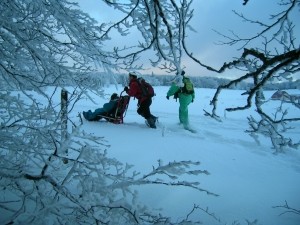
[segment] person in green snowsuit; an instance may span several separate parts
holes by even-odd
[[[166,99],[167,97],[168,101],[170,96],[174,96],[175,99],[177,94],[178,95],[180,107],[179,105],[179,119],[181,125],[182,123],[185,129],[189,128],[189,121],[188,108],[189,104],[193,102],[195,97],[195,93],[191,94],[187,94],[182,92],[182,88],[178,86],[175,82],[173,82],[167,93]],[[183,70],[181,74],[184,80],[184,76],[185,72]]]

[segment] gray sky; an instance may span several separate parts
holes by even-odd
[[[241,52],[239,49],[241,45],[232,46],[220,45],[216,45],[216,43],[224,39],[212,30],[216,30],[227,35],[231,29],[243,37],[248,37],[258,32],[257,26],[244,23],[241,18],[238,17],[231,11],[234,10],[241,13],[249,19],[258,20],[263,20],[268,24],[270,23],[265,21],[270,18],[270,14],[275,14],[279,12],[281,8],[278,5],[276,0],[250,0],[246,6],[243,6],[243,0],[194,0],[192,8],[195,8],[194,16],[191,22],[191,24],[197,32],[189,32],[187,46],[192,50],[194,55],[203,63],[218,69],[226,62],[232,61],[234,57],[240,56]],[[111,8],[104,6],[101,0],[73,0],[79,2],[81,9],[89,14],[98,21],[116,21],[118,14]],[[183,58],[183,65],[187,74],[199,76],[237,77],[240,73],[237,71],[231,71],[221,75],[215,73],[209,72],[190,60],[191,59]],[[146,73],[165,74],[165,72],[161,72],[158,68],[153,68]],[[300,37],[299,22],[294,21],[298,29],[294,37]],[[259,40],[255,45],[261,44],[261,40]]]

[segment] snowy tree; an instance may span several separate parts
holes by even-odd
[[[122,30],[124,36],[128,35],[131,32],[139,32],[135,36],[140,37],[137,41],[137,45],[119,47],[114,49],[115,57],[117,61],[122,61],[125,69],[131,68],[136,69],[142,69],[141,65],[137,64],[138,59],[147,52],[151,52],[154,53],[154,57],[150,58],[151,65],[154,67],[158,67],[168,73],[177,72],[175,73],[180,74],[182,69],[181,60],[182,60],[184,43],[187,29],[192,29],[188,24],[193,15],[193,11],[191,7],[192,0],[186,0],[180,1],[168,0],[160,1],[156,0],[150,1],[129,1],[125,3],[121,1],[114,1],[104,0],[104,2],[118,10],[124,14],[122,18],[114,24],[106,29],[108,36],[117,23],[118,30]]]
[[[300,65],[299,56],[300,58],[299,44],[294,34],[294,30],[296,26],[294,18],[299,16],[299,0],[285,0],[278,3],[283,9],[276,14],[270,16],[270,22],[266,22],[250,19],[239,13],[235,12],[238,17],[251,24],[255,24],[262,28],[259,32],[250,37],[244,38],[235,33],[228,35],[220,34],[225,40],[221,44],[230,45],[234,45],[241,44],[242,53],[240,58],[224,64],[219,70],[206,67],[216,72],[221,73],[226,70],[236,68],[240,70],[242,75],[238,78],[218,87],[216,92],[211,102],[213,108],[211,113],[206,112],[206,114],[218,119],[216,112],[218,101],[218,97],[222,90],[238,84],[247,80],[251,80],[251,86],[248,91],[243,94],[247,96],[247,101],[245,105],[226,109],[228,111],[246,110],[254,104],[257,112],[260,116],[260,120],[256,120],[252,115],[248,119],[250,127],[248,131],[257,141],[257,135],[261,134],[270,138],[274,149],[276,153],[283,152],[287,147],[294,148],[298,148],[300,144],[300,140],[295,142],[290,138],[284,136],[284,132],[292,128],[291,123],[300,121],[300,117],[289,117],[287,111],[280,105],[276,111],[272,115],[268,115],[264,110],[264,98],[262,98],[264,86],[275,80],[284,81],[292,81],[295,74],[300,71]],[[251,46],[251,43],[258,39],[262,39],[262,47]],[[245,6],[249,1],[244,1]],[[292,104],[297,105],[297,103],[292,101]]]
[[[219,33],[224,40],[220,44],[234,46],[240,44],[239,48],[241,52],[240,57],[229,62],[225,62],[221,68],[215,68],[202,62],[202,61],[194,56],[193,51],[188,48],[186,44],[187,40],[187,33],[193,29],[189,24],[193,17],[192,0],[185,0],[179,1],[171,0],[157,1],[159,0],[147,1],[128,1],[126,4],[121,1],[114,1],[104,0],[107,4],[123,12],[126,15],[118,22],[118,26],[122,27],[129,34],[131,28],[136,28],[142,37],[135,49],[124,54],[124,50],[132,49],[133,46],[115,49],[115,59],[122,60],[127,57],[126,65],[132,67],[140,55],[151,49],[156,53],[156,60],[151,60],[153,66],[158,66],[162,69],[171,72],[181,73],[182,67],[182,57],[185,54],[193,61],[202,67],[219,74],[232,69],[236,69],[241,72],[239,77],[224,84],[218,86],[217,90],[211,102],[212,108],[211,112],[205,112],[205,115],[209,115],[213,118],[220,120],[216,112],[218,104],[218,98],[223,89],[236,86],[245,81],[252,81],[251,85],[247,93],[243,93],[248,97],[245,105],[234,108],[227,108],[226,111],[236,111],[249,109],[253,104],[262,119],[255,121],[253,117],[249,117],[249,122],[250,128],[248,131],[253,137],[258,134],[262,134],[270,138],[276,153],[285,151],[286,147],[298,148],[300,142],[295,142],[289,138],[285,137],[282,133],[290,128],[287,124],[299,121],[300,118],[287,117],[287,112],[283,111],[279,108],[273,115],[268,115],[263,109],[264,99],[261,99],[264,86],[273,80],[287,81],[292,80],[295,73],[299,72],[299,45],[293,32],[296,26],[295,21],[299,16],[299,0],[281,0],[277,2],[283,9],[270,17],[270,21],[261,21],[247,18],[242,14],[234,12],[238,17],[247,23],[255,24],[260,28],[259,32],[250,37],[241,37],[234,31],[228,35]],[[259,46],[255,43],[258,39],[262,40],[263,45]],[[240,1],[246,8],[249,1]],[[110,28],[106,30],[110,32]]]
[[[135,185],[154,184],[191,187],[211,195],[215,194],[201,188],[198,183],[180,180],[180,175],[208,175],[208,171],[197,169],[199,162],[185,161],[166,163],[161,162],[145,175],[133,170],[132,166],[124,164],[107,156],[106,152],[109,147],[102,137],[96,137],[83,132],[79,123],[68,118],[65,110],[72,110],[74,105],[86,92],[83,80],[85,74],[97,66],[108,72],[120,67],[115,57],[120,57],[116,53],[103,50],[103,43],[109,39],[105,32],[86,14],[77,9],[76,5],[65,0],[2,0],[0,4],[1,13],[0,42],[0,111],[1,117],[0,138],[1,142],[0,153],[0,224],[151,224],[166,223],[181,224],[189,221],[189,217],[173,223],[171,218],[167,218],[144,207],[137,199],[137,194],[131,187]],[[62,106],[58,102],[61,90],[67,90],[68,97]],[[121,57],[126,61],[130,56]],[[66,125],[72,124],[72,128]]]

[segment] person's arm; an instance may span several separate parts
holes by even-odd
[[[131,82],[129,88],[126,92],[129,96],[133,96],[131,97],[137,96],[138,92],[138,86],[137,82]]]
[[[169,97],[173,95],[178,91],[179,91],[180,88],[174,83],[173,83],[169,89],[167,93],[167,97]]]

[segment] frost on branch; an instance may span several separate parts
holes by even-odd
[[[37,142],[45,130],[41,127],[39,131],[34,129],[31,133],[24,132],[23,135],[35,135],[38,139],[36,143],[38,148],[26,148],[24,136],[14,142],[19,151],[10,151],[14,148],[2,148],[1,163],[1,171],[0,190],[1,194],[0,207],[1,214],[6,215],[0,222],[5,224],[10,223],[40,224],[46,221],[54,221],[62,223],[103,224],[138,224],[142,223],[151,224],[158,220],[165,221],[172,221],[172,219],[153,212],[138,201],[138,194],[133,188],[134,186],[151,184],[189,187],[216,196],[217,195],[199,187],[199,183],[179,179],[184,175],[189,175],[210,174],[205,170],[191,169],[199,166],[199,162],[186,161],[172,162],[165,165],[161,163],[150,172],[144,175],[135,171],[131,172],[133,167],[127,164],[123,164],[114,158],[109,158],[106,151],[109,147],[103,138],[81,132],[80,126],[74,127],[68,137],[68,155],[59,156],[60,148],[66,148],[60,142],[59,133],[48,133],[41,142]],[[9,131],[8,127],[2,127],[1,131]],[[68,164],[62,163],[67,156]],[[19,123],[15,122],[14,126],[20,128]],[[52,126],[56,123],[50,124],[50,119],[47,123]],[[33,143],[27,143],[28,147]]]
[[[205,170],[187,170],[192,166],[200,165],[200,162],[184,161],[175,162],[171,162],[165,165],[163,165],[161,160],[159,160],[159,164],[157,167],[153,167],[153,171],[143,176],[141,181],[142,183],[155,184],[160,184],[174,186],[183,186],[190,187],[203,192],[210,195],[218,196],[218,195],[207,190],[203,189],[199,187],[199,182],[175,181],[179,179],[179,176],[188,175],[192,175],[196,176],[202,174],[209,175],[209,172]],[[163,175],[167,178],[162,177],[158,176],[159,175]],[[166,179],[170,179],[170,182],[166,182]]]
[[[161,221],[174,224],[170,218],[152,212],[139,202],[137,192],[131,187],[143,184],[153,184],[152,180],[141,177],[140,173],[135,171],[131,175],[127,175],[132,167],[107,156],[106,151],[109,147],[103,137],[96,137],[82,132],[80,125],[68,118],[68,123],[73,125],[68,131],[67,139],[62,142],[61,135],[60,105],[56,97],[61,89],[73,86],[74,90],[70,93],[68,103],[69,113],[80,98],[87,97],[84,74],[89,71],[93,70],[95,61],[105,71],[121,68],[115,60],[116,53],[103,51],[103,42],[111,38],[103,30],[106,26],[96,27],[96,22],[87,15],[76,9],[75,4],[64,0],[37,0],[31,1],[5,0],[0,2],[1,16],[0,40],[1,44],[0,59],[0,135],[1,139],[0,154],[0,224],[147,224],[153,224]],[[186,166],[194,164],[188,162],[180,163],[164,168],[159,168],[159,177],[167,168],[166,175],[171,168],[183,174],[196,173],[197,170],[187,170]],[[198,188],[198,183],[179,180],[176,185]],[[162,178],[158,184],[175,185]],[[118,31],[125,35],[127,30],[120,26]],[[129,61],[137,58],[129,56]],[[147,46],[144,42],[141,46]],[[66,158],[68,163],[64,163]]]
[[[283,4],[279,4],[282,8],[281,12],[271,16],[269,21],[258,21],[254,19],[247,19],[243,14],[234,13],[241,19],[247,23],[256,24],[261,29],[258,33],[249,37],[243,38],[236,34],[227,35],[219,33],[225,40],[220,44],[231,45],[235,45],[240,44],[242,52],[239,58],[225,64],[219,69],[215,69],[204,66],[209,70],[221,73],[227,70],[234,68],[240,71],[240,77],[218,87],[211,102],[212,108],[211,112],[205,111],[205,115],[221,121],[220,117],[217,114],[218,100],[219,96],[224,89],[235,86],[244,81],[251,82],[252,86],[244,94],[246,98],[245,104],[232,108],[226,108],[226,111],[232,111],[247,110],[254,106],[260,120],[254,119],[254,116],[248,117],[250,128],[247,132],[257,140],[258,135],[262,134],[270,139],[272,146],[275,150],[275,153],[283,152],[287,149],[297,149],[300,143],[299,139],[289,138],[284,134],[287,130],[292,128],[292,123],[299,123],[300,119],[299,116],[289,116],[287,112],[280,112],[280,107],[269,115],[264,108],[265,101],[263,92],[264,86],[273,82],[289,81],[295,79],[296,75],[300,70],[300,56],[299,43],[296,43],[297,39],[294,35],[295,23],[292,16],[299,8],[297,0],[290,0]],[[262,46],[256,46],[251,43],[257,40],[262,40]],[[292,100],[289,104],[299,107]],[[193,60],[203,66],[200,61],[195,59]]]
[[[118,10],[124,14],[122,18],[110,27],[103,31],[106,35],[110,33],[114,30],[116,24],[125,28],[131,33],[134,33],[137,40],[136,43],[126,47],[126,46],[115,49],[115,56],[116,60],[121,61],[124,65],[124,69],[141,69],[137,63],[137,59],[145,53],[154,51],[154,57],[150,57],[149,60],[153,67],[157,67],[169,73],[175,72],[180,73],[181,69],[184,41],[188,30],[194,30],[190,27],[189,22],[193,16],[192,4],[192,0],[176,1],[163,0],[163,1],[156,0],[150,1],[130,1],[126,4],[117,1],[113,2],[109,1],[104,1],[110,6]]]
[[[286,214],[290,213],[295,214],[300,216],[300,210],[289,206],[289,204],[287,202],[286,200],[284,205],[277,206],[273,206],[273,208],[278,208],[284,211],[281,214],[280,212],[280,216]]]

